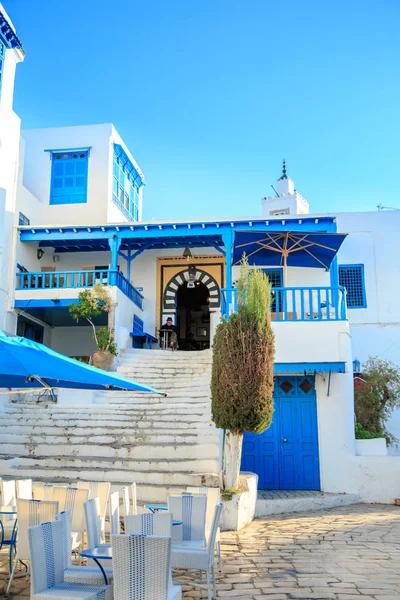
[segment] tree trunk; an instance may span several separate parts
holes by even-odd
[[[229,431],[226,435],[226,442],[225,446],[226,458],[226,489],[237,489],[239,486],[239,477],[241,460],[243,436],[243,432]]]

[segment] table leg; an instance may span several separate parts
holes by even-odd
[[[94,558],[93,559],[99,567],[103,575],[105,584],[108,585],[108,582],[107,577],[105,571],[103,567],[99,561],[98,559]]]

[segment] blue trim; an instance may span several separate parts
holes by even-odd
[[[4,67],[6,52],[6,46],[0,36],[0,97],[1,95],[2,86],[3,74]]]
[[[50,192],[50,205],[69,204],[78,204],[87,202],[88,171],[88,163],[89,151],[63,151],[57,152],[51,151],[52,162]]]
[[[275,363],[274,368],[274,374],[277,375],[290,374],[297,375],[304,375],[308,374],[312,375],[316,374],[322,374],[331,372],[342,373],[346,372],[346,362],[299,362],[297,363]]]
[[[22,43],[17,36],[4,14],[0,10],[0,39],[5,45],[9,49],[13,48],[22,49]]]
[[[59,307],[68,307],[70,303],[77,304],[78,300],[77,298],[71,298],[69,299],[35,299],[19,300],[15,300],[15,308],[23,308],[21,309],[40,307],[38,308]]]
[[[341,264],[338,269],[339,277],[339,281],[343,287],[347,290],[347,308],[352,309],[367,308],[367,302],[365,280],[364,264]]]
[[[123,241],[129,240],[132,249],[138,249],[142,246],[135,246],[135,242],[142,245],[150,244],[152,248],[176,247],[176,244],[188,245],[189,242],[193,247],[205,245],[212,246],[211,242],[222,243],[222,235],[226,232],[238,229],[251,231],[255,226],[258,230],[275,232],[284,231],[305,231],[336,232],[336,221],[330,217],[323,218],[274,220],[267,221],[263,219],[251,221],[242,220],[226,221],[175,222],[161,223],[142,223],[113,225],[109,224],[102,225],[42,227],[19,228],[22,241],[43,241],[46,245],[50,245],[57,241],[68,241],[72,245],[83,246],[82,241],[87,240],[101,240],[104,244],[108,244],[107,239],[117,232]]]
[[[87,147],[83,147],[75,148],[76,147],[70,148],[65,148],[49,149],[45,149],[44,152],[48,152],[52,154],[61,153],[83,152],[88,152],[88,156],[90,155],[90,151],[92,147],[93,146],[85,146]],[[52,156],[49,157],[52,159]]]

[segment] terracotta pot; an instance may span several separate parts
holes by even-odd
[[[99,350],[93,354],[93,365],[98,368],[109,372],[114,356],[107,350]]]

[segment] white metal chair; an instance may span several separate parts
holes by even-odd
[[[63,524],[63,535],[62,539],[64,563],[64,581],[69,582],[95,584],[100,585],[104,583],[104,578],[98,566],[84,566],[72,565],[71,557],[72,551],[72,533],[71,529],[72,517],[71,511],[65,511],[58,514],[56,518]],[[113,573],[112,568],[105,568],[107,579],[111,584],[113,577]]]
[[[14,480],[0,480],[0,484],[1,504],[2,506],[15,507],[16,505],[16,486]]]
[[[182,526],[178,527],[174,527],[173,536],[173,540],[186,541],[201,541],[205,544],[206,515],[207,503],[207,496],[203,495],[194,495],[189,494],[178,496],[170,496],[168,499],[168,512],[172,513],[174,519],[182,521]]]
[[[130,515],[131,514],[136,515],[137,513],[137,492],[136,483],[133,483],[129,486],[130,490],[131,501],[132,507]]]
[[[111,486],[110,482],[78,482],[77,485],[78,489],[89,489],[89,494],[88,499],[100,498],[99,499],[100,504],[99,504],[101,520],[101,526],[102,538],[104,542],[105,518],[110,494]]]
[[[221,501],[220,488],[211,488],[202,486],[200,487],[186,487],[186,492],[194,494],[203,494],[207,495],[206,529],[206,541],[208,540],[211,530],[215,508]],[[218,562],[219,570],[222,570],[221,548],[220,539],[220,528],[218,527],[216,538],[216,555]]]
[[[56,600],[60,599],[69,600],[75,599],[86,600],[98,599],[103,600],[112,600],[112,586],[67,582],[64,578],[64,556],[59,541],[63,535],[63,524],[59,521],[55,522],[48,522],[29,528],[29,543],[31,559],[31,600]]]
[[[124,487],[121,491],[122,503],[122,516],[125,516],[130,514],[130,502],[129,489],[128,487]]]
[[[100,504],[99,497],[86,501],[84,507],[86,523],[86,527],[88,548],[95,548],[102,545],[101,541],[102,533],[101,527]],[[106,571],[109,567],[109,561],[100,561],[103,567]],[[94,561],[88,561],[88,564],[94,564]]]
[[[30,479],[26,479],[24,480],[16,480],[16,497],[22,499],[27,499],[31,500],[33,497],[32,480]]]
[[[10,515],[2,514],[0,522],[0,550],[4,544],[13,546],[13,541],[16,531],[16,519],[14,515]],[[15,510],[16,504],[16,488],[14,480],[0,480],[0,488],[1,500],[0,505],[2,510],[13,509]]]
[[[161,537],[172,537],[172,523],[173,517],[172,513],[160,512],[154,514],[150,513],[135,515],[128,515],[124,517],[125,531],[126,534],[146,535]]]
[[[101,526],[100,503],[99,498],[90,499],[84,503],[84,507],[86,523],[86,527],[88,548],[93,548],[97,547],[101,545]]]
[[[18,524],[17,547],[15,559],[8,585],[6,594],[8,594],[13,580],[15,576],[17,566],[19,561],[30,560],[30,556],[28,538],[28,529],[33,526],[49,521],[55,520],[58,509],[58,503],[51,501],[45,501],[17,499],[17,512]]]
[[[182,595],[181,586],[173,586],[170,582],[171,560],[171,537],[159,537],[128,535],[112,535],[112,549],[114,572],[114,600],[127,600],[131,599],[150,600],[181,600]]]
[[[53,484],[40,482],[33,482],[32,486],[33,492],[33,496],[34,500],[49,501],[53,500],[53,491],[54,487]]]
[[[110,504],[110,517],[111,535],[118,535],[120,532],[120,524],[119,501],[119,492],[118,491],[111,493],[109,502]]]
[[[196,581],[184,582],[189,585],[193,585],[207,590],[208,596],[208,600],[215,598],[217,593],[216,588],[214,560],[216,537],[223,505],[220,503],[215,508],[214,516],[210,534],[206,547],[202,546],[199,542],[193,541],[183,542],[179,545],[172,545],[172,568],[183,569],[194,571],[200,572],[200,579]],[[206,580],[202,580],[202,573],[205,572]]]
[[[59,502],[59,506],[60,512],[70,510],[72,514],[72,550],[78,549],[83,543],[83,536],[85,529],[85,518],[84,505],[88,498],[89,490],[68,487],[54,486],[53,491],[53,500]]]

